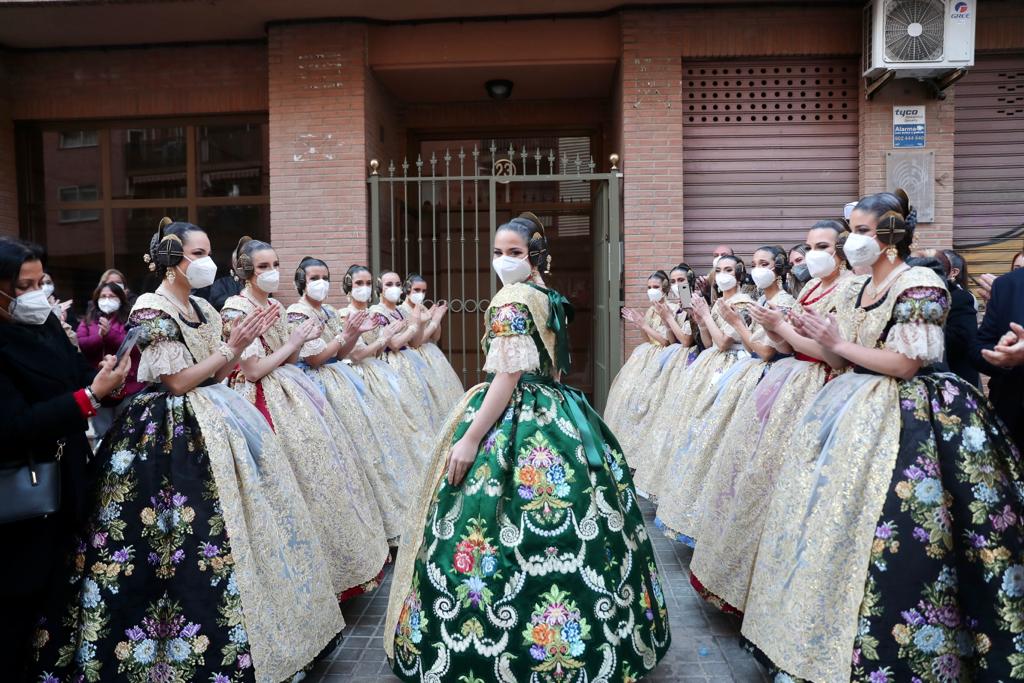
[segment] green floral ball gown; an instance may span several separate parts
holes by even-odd
[[[567,326],[573,309],[559,293],[533,285],[516,283],[500,290],[487,311],[486,372],[523,372],[506,410],[480,445],[477,458],[460,486],[452,487],[445,480],[447,452],[468,429],[488,390],[487,382],[468,391],[440,434],[410,527],[403,537],[391,593],[384,645],[397,675],[407,681],[579,683],[585,681],[634,681],[652,671],[670,643],[665,596],[630,476],[615,438],[579,392],[554,379],[568,368]]]

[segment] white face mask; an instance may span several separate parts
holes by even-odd
[[[42,290],[47,298],[52,297],[55,290],[54,284],[50,283],[42,285]]]
[[[511,256],[503,255],[495,258],[492,262],[492,266],[504,285],[510,285],[519,283],[528,279],[532,272],[532,268],[527,259],[519,259]]]
[[[659,288],[655,289],[648,289],[647,292],[648,297],[651,303],[655,303],[662,300],[663,296],[663,291]]]
[[[423,304],[425,300],[426,295],[422,292],[414,292],[409,295],[409,299],[413,304],[418,306]]]
[[[14,321],[26,325],[42,325],[54,310],[42,288],[25,293],[12,300],[7,309]]]
[[[216,278],[217,266],[211,257],[207,256],[194,260],[190,259],[186,256],[185,258],[189,263],[184,272],[192,289],[200,289],[212,285]]]
[[[278,290],[280,283],[280,271],[276,269],[271,271],[267,271],[259,274],[256,279],[256,285],[264,292],[270,294],[274,293]]]
[[[751,276],[755,284],[759,289],[763,290],[769,287],[776,279],[774,271],[769,268],[763,267],[756,267],[751,270]]]
[[[715,274],[715,283],[723,293],[736,287],[737,281],[735,277],[729,273],[721,272]]]
[[[356,301],[363,303],[369,302],[372,294],[372,288],[369,286],[354,287],[351,293],[351,297]]]
[[[834,256],[827,251],[815,250],[806,252],[805,260],[810,276],[816,278],[821,278],[826,277],[834,271],[836,266],[836,261]]]
[[[861,267],[867,268],[873,265],[877,260],[881,253],[881,249],[876,239],[870,236],[854,233],[848,237],[843,247],[843,252],[852,266],[856,268]]]
[[[121,303],[119,299],[113,298],[100,298],[97,305],[100,311],[108,315],[115,313],[120,309]]]
[[[397,304],[401,298],[402,292],[402,288],[399,286],[391,286],[383,288],[383,296],[389,302]]]
[[[328,280],[323,279],[310,282],[306,285],[306,294],[313,300],[320,302],[324,301],[327,297],[330,287],[330,281]]]

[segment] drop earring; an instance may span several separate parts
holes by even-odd
[[[886,257],[891,264],[895,261],[898,254],[896,249],[894,245],[890,244],[885,251]]]
[[[550,275],[551,273],[551,268],[552,258],[550,254],[548,254],[546,260],[546,264],[545,275]]]
[[[176,275],[173,269],[167,269],[165,277],[169,284],[172,284],[175,282]]]

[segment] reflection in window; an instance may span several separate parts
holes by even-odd
[[[242,234],[269,239],[268,133],[265,116],[219,117],[176,123],[136,120],[119,122],[97,130],[80,130],[78,125],[20,122],[16,124],[19,197],[18,214],[22,237],[40,243],[48,252],[50,270],[62,299],[75,299],[75,312],[82,313],[102,271],[113,266],[127,273],[129,287],[136,292],[146,291],[148,271],[142,257],[161,217],[167,215],[176,220],[192,221],[210,230],[216,259],[226,273],[230,252]]]
[[[63,131],[59,133],[59,149],[71,149],[87,147],[94,147],[98,145],[98,131],[94,130],[79,130],[75,131]]]
[[[203,196],[230,197],[264,195],[269,193],[269,179],[263,151],[266,147],[266,127],[260,123],[206,126],[199,126],[198,131],[200,189]]]
[[[60,202],[95,201],[99,199],[98,188],[94,185],[83,185],[81,186],[66,186],[58,188],[58,198]],[[61,209],[59,213],[59,223],[68,223],[90,221],[97,221],[100,217],[100,211],[96,209]]]
[[[187,192],[186,165],[187,147],[185,127],[133,128],[111,130],[112,196],[119,199],[174,198],[186,197]]]

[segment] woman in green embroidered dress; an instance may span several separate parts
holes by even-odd
[[[490,381],[470,390],[445,424],[400,551],[385,625],[385,648],[396,672],[403,680],[532,682],[635,681],[652,671],[670,644],[667,611],[654,556],[625,462],[615,438],[578,391],[559,383],[568,366],[567,325],[574,313],[567,299],[545,287],[537,270],[548,258],[544,229],[534,214],[524,214],[497,229],[494,266],[504,285],[491,302],[483,342]]]

